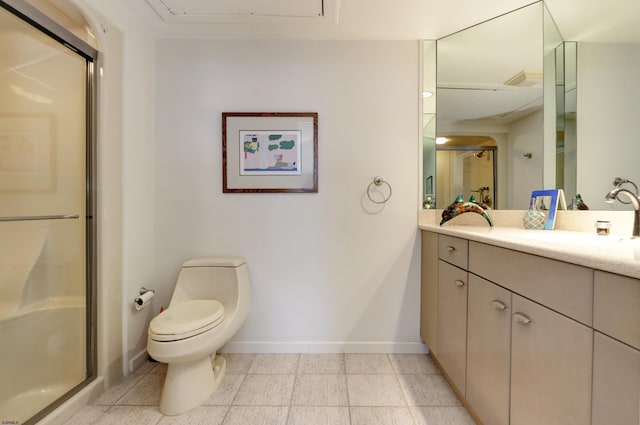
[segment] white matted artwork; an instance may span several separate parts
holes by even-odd
[[[240,130],[240,138],[242,142],[239,151],[240,175],[244,176],[253,175],[301,175],[301,148],[300,144],[302,137],[301,130],[287,130],[283,131],[275,130],[262,131],[250,130]]]
[[[53,133],[53,118],[48,115],[1,115],[0,120],[0,191],[49,191],[55,187],[55,164],[54,160],[55,148]]]
[[[318,192],[318,117],[317,113],[250,113],[222,113],[222,137],[223,193],[282,192]]]

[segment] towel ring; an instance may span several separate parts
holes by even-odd
[[[390,198],[392,194],[392,188],[389,183],[379,176],[376,176],[371,183],[367,186],[367,196],[373,203],[378,204],[383,204],[387,202]],[[389,191],[388,195],[381,201],[377,201],[373,199],[370,192],[373,185],[379,187],[383,185],[384,183],[388,187]]]

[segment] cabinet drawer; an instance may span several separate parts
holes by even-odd
[[[593,271],[588,268],[516,251],[475,242],[471,241],[469,245],[469,271],[506,288],[525,297],[535,301],[591,327],[593,320]]]
[[[439,235],[438,248],[439,258],[449,263],[466,270],[468,265],[468,250],[469,242],[464,239],[443,235]]]
[[[594,280],[594,328],[640,350],[640,280],[601,271],[595,271]]]

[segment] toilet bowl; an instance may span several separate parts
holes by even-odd
[[[159,410],[166,415],[177,415],[188,411],[204,403],[219,386],[225,374],[226,364],[224,358],[216,353],[238,330],[247,317],[251,298],[248,268],[243,258],[199,258],[186,261],[182,266],[168,308],[153,319],[149,325],[147,351],[153,359],[168,364]]]

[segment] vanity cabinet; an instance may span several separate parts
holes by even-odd
[[[594,336],[592,425],[640,425],[640,280],[601,271],[595,271],[594,280],[594,327],[596,331]]]
[[[608,336],[596,331],[594,337],[592,425],[640,425],[640,351],[622,343]]]
[[[508,290],[470,273],[468,293],[468,320],[466,400],[484,424],[501,425],[509,424],[511,328],[511,294]]]
[[[438,287],[437,334],[438,347],[437,358],[451,380],[461,394],[465,394],[466,368],[467,304],[467,272],[440,259],[438,267],[439,278]]]
[[[512,304],[511,364],[511,425],[559,425],[563,424],[589,425],[591,410],[590,404],[591,394],[592,348],[593,331],[584,325],[513,293]]]
[[[421,297],[420,320],[420,335],[432,354],[437,354],[437,335],[438,275],[438,233],[423,231],[421,243],[422,258],[421,267]]]
[[[614,367],[621,368],[638,361],[637,352],[628,352],[615,344],[609,351],[624,351],[626,363],[615,363],[598,354],[603,348],[596,348],[594,356],[594,270],[584,267],[477,242],[432,233],[428,235],[430,251],[423,251],[423,262],[437,263],[437,285],[423,286],[423,297],[437,298],[436,313],[429,318],[436,320],[435,350],[431,352],[475,418],[485,425],[590,425],[592,414],[592,388],[595,400],[599,391],[608,392],[611,385],[630,385],[631,398],[635,397],[635,411],[638,415],[639,373],[632,372],[634,383],[612,382],[617,371],[608,371]],[[604,419],[612,416],[607,410],[610,401],[593,402],[594,416],[597,408]],[[635,422],[595,422],[591,425],[609,423],[638,425],[637,415]],[[611,340],[600,341],[600,345],[621,343],[603,335]],[[435,244],[434,237],[438,239],[437,261],[433,251]],[[421,323],[422,329],[433,324]],[[606,382],[598,383],[598,375]]]

